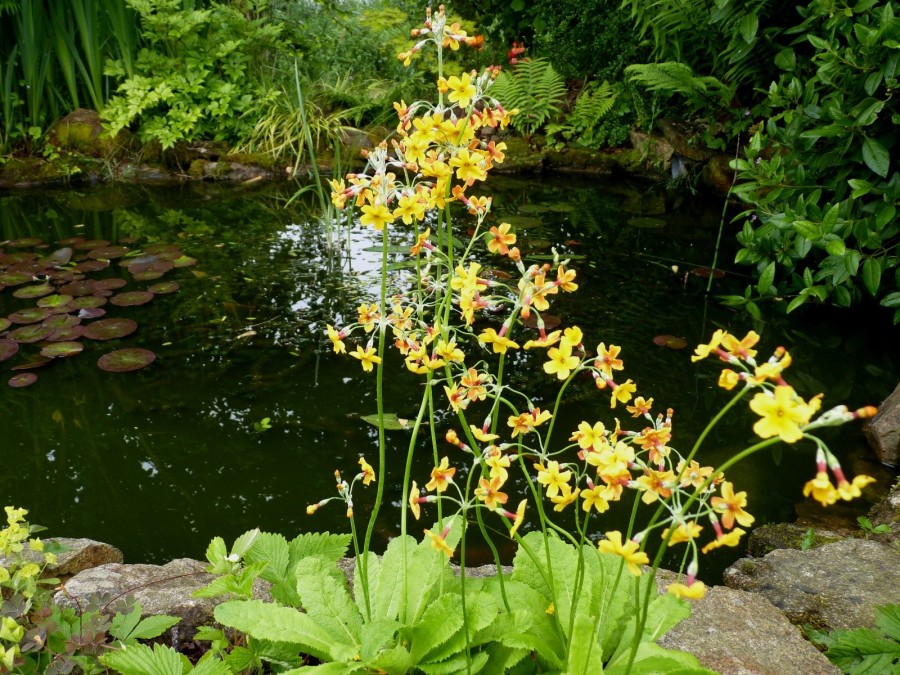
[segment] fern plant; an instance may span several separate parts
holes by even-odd
[[[497,78],[490,90],[491,96],[498,100],[506,110],[518,109],[518,114],[512,118],[510,126],[530,136],[547,123],[556,118],[567,92],[564,80],[555,70],[550,62],[544,59],[533,59],[518,63],[513,72],[503,71]]]
[[[715,77],[695,75],[690,66],[679,62],[669,61],[661,63],[637,64],[626,67],[625,73],[631,81],[642,86],[651,91],[660,93],[667,97],[677,94],[683,95],[695,108],[714,108],[725,105],[734,96],[734,88],[724,84]]]
[[[546,125],[546,131],[548,142],[554,142],[559,135],[565,141],[586,147],[597,147],[596,139],[599,125],[612,108],[618,98],[618,93],[606,80],[599,84],[591,83],[585,86],[579,94],[574,107],[569,115],[559,124],[551,123]]]

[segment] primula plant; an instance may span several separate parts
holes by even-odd
[[[383,233],[380,298],[360,305],[356,322],[326,328],[334,353],[349,355],[374,377],[377,395],[378,458],[371,464],[363,457],[351,476],[336,472],[336,493],[308,506],[309,515],[336,501],[346,509],[352,537],[325,536],[314,546],[303,537],[291,542],[268,534],[233,557],[233,568],[214,570],[236,581],[218,584],[238,597],[218,607],[216,619],[250,637],[246,648],[292,668],[303,658],[324,672],[519,672],[706,672],[693,656],[660,648],[655,641],[690,612],[686,599],[702,598],[706,587],[697,578],[702,552],[737,544],[754,521],[745,494],[724,473],[743,458],[775,443],[808,440],[817,446],[818,473],[803,490],[825,505],[858,496],[871,477],[845,478],[835,457],[813,431],[873,414],[874,408],[820,410],[822,395],[804,400],[784,378],[792,357],[781,347],[768,359],[757,359],[757,333],[740,338],[721,330],[695,351],[694,361],[713,357],[725,364],[718,384],[735,394],[684,454],[673,446],[673,410],[660,408],[627,377],[619,345],[592,342],[574,325],[547,332],[544,316],[556,295],[577,291],[576,271],[554,252],[553,263],[527,264],[510,224],[490,225],[491,198],[476,194],[492,167],[504,161],[504,143],[482,140],[484,127],[504,128],[517,111],[504,109],[490,94],[497,68],[438,79],[438,102],[395,103],[399,119],[394,138],[369,152],[366,171],[331,181],[336,207],[360,209],[359,223]],[[385,373],[400,367],[389,347],[425,384],[404,459],[388,449],[382,387]],[[705,438],[730,409],[751,395],[749,406],[760,417],[753,427],[760,440],[717,467],[702,465],[699,450]],[[610,418],[584,419],[573,430],[555,428],[569,385],[577,378],[587,378],[610,404]],[[442,7],[412,33],[419,41],[399,58],[408,63],[427,47],[435,48],[441,65],[445,51],[478,41],[447,21]],[[543,370],[560,388],[552,406],[540,407],[534,395],[513,385],[507,371],[525,362],[510,356],[521,349],[544,354]],[[403,484],[400,532],[380,559],[371,550],[372,535],[383,501],[385,480]],[[401,287],[391,287],[388,262],[390,228],[409,228],[414,276]],[[477,527],[498,560],[498,576],[488,581],[467,576],[466,545],[471,527]],[[669,546],[682,549],[678,580],[658,595],[654,574]],[[511,576],[501,573],[495,538],[498,525],[517,545]],[[492,273],[473,258],[480,247],[511,261],[519,277]],[[251,599],[247,577],[260,576],[274,582],[277,605]],[[361,489],[374,488],[374,503],[364,531],[358,527],[353,503]],[[452,235],[451,208],[468,211],[475,223],[466,243]],[[351,593],[334,563],[351,542],[356,560]],[[430,446],[434,468],[428,477],[413,475],[414,455],[423,440]],[[631,514],[625,531],[603,526],[604,514],[623,502]],[[418,539],[408,534],[426,511],[434,521]],[[640,529],[637,514],[643,505],[654,510]],[[294,645],[289,659],[266,650]],[[450,572],[448,561],[456,555],[460,564],[458,577]],[[450,410],[454,422],[447,427],[437,409]],[[528,512],[535,531],[520,532]],[[538,328],[527,340],[523,320]]]

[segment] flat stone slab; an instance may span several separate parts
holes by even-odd
[[[724,583],[732,588],[758,594],[766,598],[796,625],[810,624],[819,629],[870,627],[875,625],[874,606],[900,602],[900,551],[896,547],[866,540],[849,539],[805,551],[795,550],[776,550],[759,559],[745,558],[738,561],[724,572]]]
[[[829,675],[842,672],[810,643],[804,639],[800,630],[789,622],[781,612],[766,599],[754,594],[721,586],[709,587],[703,600],[691,601],[692,614],[667,633],[659,642],[660,646],[692,653],[705,667],[725,675]],[[661,570],[656,577],[661,591],[675,579],[675,574]]]
[[[56,564],[46,566],[42,576],[46,578],[59,578],[63,580],[91,568],[106,564],[123,562],[123,555],[121,550],[109,544],[85,538],[72,538],[54,537],[43,540],[45,545],[55,543],[64,547],[68,550],[58,554]],[[43,565],[44,560],[43,553],[25,549],[22,554],[26,559]],[[1,565],[4,559],[0,558]]]

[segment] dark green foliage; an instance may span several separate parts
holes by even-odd
[[[861,628],[850,630],[836,630],[829,633],[808,629],[811,640],[827,647],[826,656],[844,672],[852,674],[877,673],[896,673],[900,668],[900,605],[887,605],[875,608],[877,629]]]
[[[513,116],[511,124],[514,128],[522,130],[527,134],[532,134],[559,114],[561,105],[567,93],[564,81],[549,62],[543,59],[534,59],[520,62],[513,71],[502,71],[489,92],[508,110],[518,109],[518,114]]]
[[[900,56],[900,20],[894,15],[893,2],[867,0],[857,5],[854,12],[832,12],[832,2],[819,0],[803,10],[805,21],[791,32],[799,36],[793,48],[782,51],[775,62],[786,71],[768,90],[774,114],[752,137],[745,158],[737,162],[740,183],[735,191],[749,206],[739,241],[738,262],[753,265],[761,275],[756,290],[763,297],[794,295],[787,307],[788,312],[810,300],[829,301],[844,307],[869,297],[894,310],[894,323],[900,321],[900,301],[897,245],[900,239],[896,205],[900,197],[900,173],[891,158],[900,112],[893,93],[897,85]],[[812,48],[811,59],[800,56]]]
[[[548,124],[546,129],[548,141],[552,141],[554,136],[560,135],[565,141],[578,145],[591,148],[600,147],[606,139],[601,130],[602,121],[615,105],[618,95],[614,88],[605,81],[599,84],[592,82],[585,86],[579,94],[572,110],[562,123],[556,124]]]

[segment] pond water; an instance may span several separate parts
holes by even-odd
[[[329,235],[309,201],[284,205],[290,194],[276,187],[246,191],[203,185],[176,189],[120,188],[15,194],[0,197],[0,241],[38,237],[47,247],[6,249],[50,254],[71,236],[126,244],[133,251],[154,243],[176,244],[198,264],[166,272],[181,288],[141,306],[116,307],[107,314],[134,320],[139,328],[131,336],[100,342],[85,340],[84,352],[36,370],[37,383],[17,390],[7,386],[12,368],[40,350],[31,344],[0,365],[0,432],[3,463],[0,486],[3,503],[28,507],[32,521],[49,527],[49,535],[89,537],[114,543],[130,562],[160,562],[182,556],[201,558],[211,536],[229,539],[254,526],[291,536],[309,530],[347,531],[343,509],[338,504],[307,517],[306,505],[333,494],[336,467],[352,474],[360,455],[376,458],[376,432],[359,417],[375,412],[374,376],[364,374],[355,360],[333,355],[324,337],[324,324],[354,320],[357,305],[376,296],[379,235],[359,228]],[[494,218],[514,223],[527,256],[549,256],[552,245],[573,259],[581,290],[561,299],[550,311],[583,328],[587,344],[621,344],[626,372],[659,409],[675,408],[673,445],[687,451],[700,428],[728,399],[716,385],[719,367],[712,363],[690,364],[691,349],[721,326],[740,334],[753,327],[762,334],[762,355],[783,344],[795,357],[790,380],[806,397],[824,390],[826,406],[844,402],[852,406],[880,402],[898,381],[900,342],[887,317],[875,311],[797,314],[788,320],[776,313],[755,322],[708,299],[702,268],[710,265],[722,204],[669,196],[658,186],[559,177],[542,180],[497,176],[485,188],[494,195]],[[798,447],[763,453],[730,474],[738,489],[747,490],[757,523],[793,519],[802,484],[814,474],[812,448]],[[752,441],[752,414],[742,408],[708,439],[701,460],[714,465]],[[581,419],[612,421],[607,395],[598,395],[589,379],[574,384],[559,430],[573,430]],[[413,416],[420,384],[396,362],[390,362],[386,382],[387,411]],[[128,347],[151,349],[158,357],[148,368],[124,373],[102,371],[96,362],[103,353]],[[556,383],[541,372],[539,360],[517,355],[510,382],[540,384],[548,404],[556,395]],[[398,503],[406,431],[389,432],[388,499]],[[858,425],[828,434],[833,449],[844,459],[863,443]],[[377,532],[380,546],[400,528],[397,509],[385,508]],[[0,317],[33,305],[35,301],[13,297],[11,286],[0,293]],[[749,281],[736,270],[715,281],[714,292],[740,292]],[[135,281],[114,264],[95,278],[122,277],[129,282],[116,293],[144,289],[158,281]],[[659,334],[684,338],[690,347],[675,350],[654,343]],[[737,555],[730,549],[705,564],[712,576]],[[598,531],[621,526],[627,518],[624,507],[598,524]],[[859,453],[850,470],[878,473],[867,453]],[[426,481],[431,462],[428,449],[414,468],[420,484]],[[410,245],[411,234],[396,229],[392,243]],[[364,513],[372,494],[357,496],[357,513]],[[456,235],[466,237],[464,218]]]

